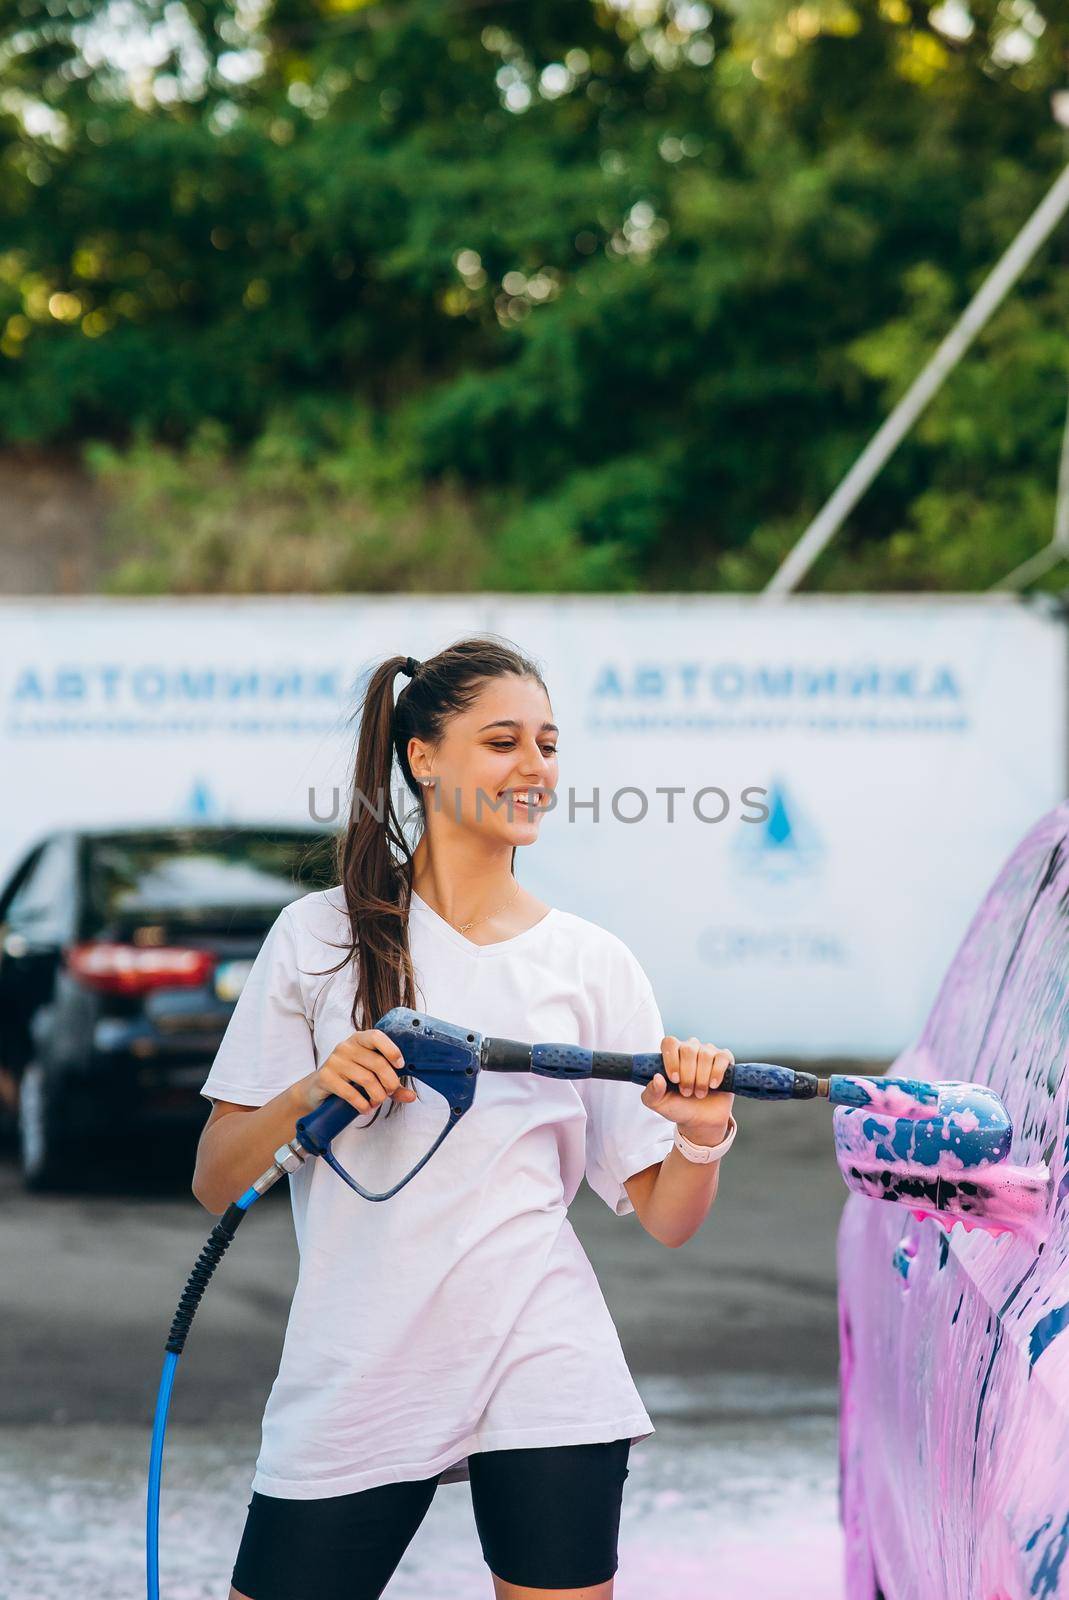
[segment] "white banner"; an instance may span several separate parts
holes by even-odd
[[[893,1056],[917,1031],[981,893],[1018,837],[1066,792],[1066,631],[1053,609],[1004,598],[801,598],[783,603],[706,596],[536,597],[489,596],[0,601],[0,754],[6,775],[0,865],[5,875],[28,845],[55,827],[188,820],[304,823],[330,817],[333,790],[347,791],[355,728],[350,721],[363,671],[386,654],[427,656],[470,631],[502,633],[542,663],[560,733],[559,803],[542,822],[539,842],[516,856],[520,877],[540,897],[614,929],[650,973],[669,1032],[715,1041],[751,1057]]]

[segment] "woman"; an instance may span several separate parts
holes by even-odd
[[[696,1232],[716,1195],[718,1158],[735,1134],[729,1093],[711,1094],[733,1056],[697,1040],[666,1036],[648,977],[621,939],[590,921],[541,902],[514,878],[515,849],[534,843],[558,777],[557,730],[538,666],[495,638],[466,638],[422,663],[394,656],[373,671],[363,699],[351,817],[339,850],[339,886],[301,897],[281,911],[258,954],[202,1092],[214,1103],[198,1149],[194,1193],[217,1214],[267,1168],[301,1116],[335,1093],[361,1112],[333,1143],[341,1162],[369,1187],[387,1187],[424,1152],[442,1124],[440,1097],[406,1079],[400,1049],[372,1023],[400,1003],[489,1035],[627,1051],[660,1049],[676,1094],[658,1073],[644,1090],[599,1080],[557,1082],[529,1074],[482,1074],[474,1104],[425,1168],[393,1199],[377,1206],[358,1199],[323,1162],[308,1161],[290,1180],[301,1264],[278,1375],[272,1388],[229,1600],[377,1600],[442,1483],[469,1479],[478,1534],[498,1600],[608,1600],[612,1593],[622,1492],[630,1445],[653,1433],[592,1269],[566,1216],[582,1176],[620,1216],[634,1210],[648,1233],[673,1248]],[[421,800],[422,830],[411,850],[390,798],[393,756],[410,791]],[[397,671],[411,676],[393,702]]]

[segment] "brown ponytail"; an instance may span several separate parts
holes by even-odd
[[[407,748],[411,737],[437,744],[450,717],[466,709],[489,679],[509,675],[533,678],[545,687],[539,666],[507,642],[491,635],[467,637],[417,665],[410,656],[391,656],[371,671],[357,712],[359,729],[348,825],[336,844],[336,870],[346,899],[351,943],[332,973],[353,960],[358,972],[352,1016],[353,1030],[372,1027],[388,1011],[399,1004],[419,1009],[408,937],[414,847],[425,828],[424,795],[408,764]],[[391,779],[394,757],[416,806],[399,818],[394,806]],[[394,694],[395,678],[408,664],[417,666],[414,675]],[[404,826],[413,819],[416,834],[410,845]]]

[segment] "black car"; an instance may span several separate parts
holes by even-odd
[[[278,827],[179,825],[58,831],[37,842],[0,889],[0,1104],[9,1130],[16,1127],[24,1182],[37,1191],[67,1184],[75,1151],[79,1167],[96,1139],[204,1125],[204,1103],[199,1092],[252,962],[281,907],[303,894],[336,883],[333,832]]]

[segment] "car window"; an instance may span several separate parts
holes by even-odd
[[[23,932],[36,938],[63,937],[69,926],[73,910],[73,891],[70,844],[63,838],[46,844],[28,875],[12,897],[5,914],[5,922],[12,931]]]
[[[39,843],[23,858],[8,878],[0,898],[0,923],[6,922],[9,909],[18,893],[27,882],[41,856],[44,846]]]
[[[92,837],[88,846],[89,893],[94,912],[106,919],[137,914],[174,912],[211,906],[259,908],[281,907],[303,890],[328,887],[337,881],[333,869],[332,836],[321,834],[270,833],[257,830],[190,830]]]
[[[1069,806],[1063,806],[1040,821],[1009,858],[981,906],[948,973],[920,1041],[935,1077],[988,1083],[1002,1098],[1015,1125],[1011,1159],[1025,1166],[1044,1159],[1053,1167],[1058,1161],[1065,1107],[1063,1080],[1069,1058],[1069,920]]]

